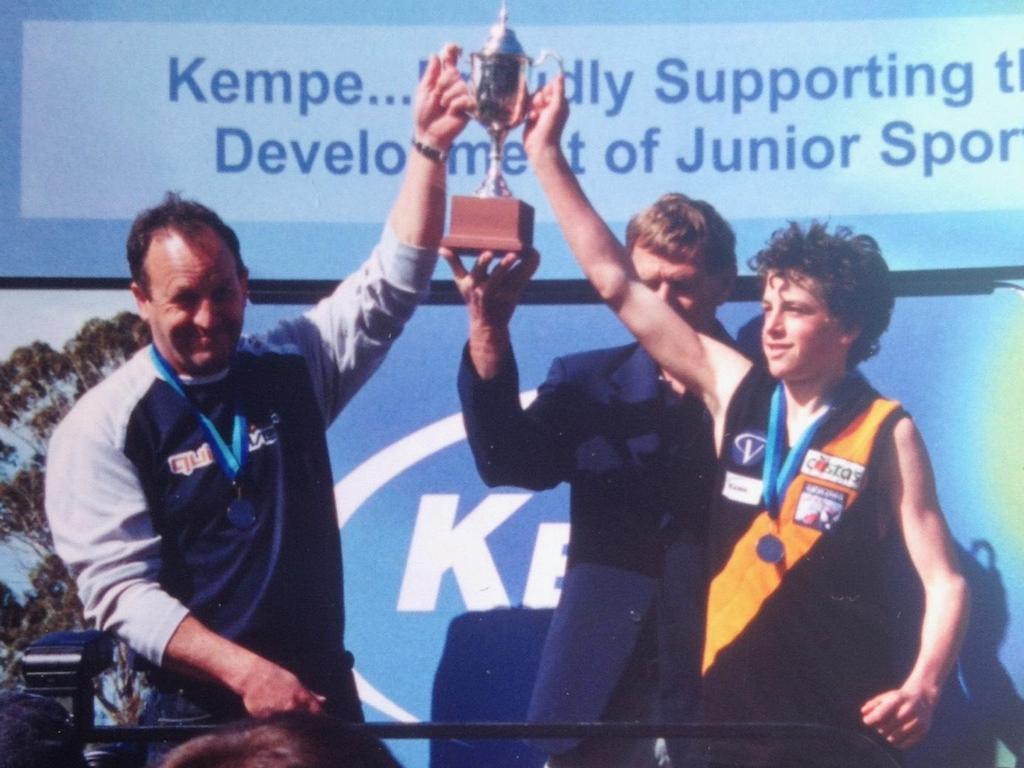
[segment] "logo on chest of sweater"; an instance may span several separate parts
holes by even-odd
[[[190,476],[196,469],[203,468],[215,462],[209,443],[203,443],[199,448],[193,451],[185,451],[168,457],[168,463],[171,473],[178,475]]]
[[[190,476],[195,470],[206,467],[216,462],[210,444],[204,441],[197,449],[185,451],[169,456],[167,460],[169,468],[172,474]],[[277,426],[279,422],[279,417],[275,412],[271,417],[271,423],[263,426],[253,425],[249,428],[248,443],[248,449],[250,453],[277,442],[278,438]]]
[[[815,450],[809,450],[805,458],[801,470],[804,475],[831,482],[853,490],[859,490],[863,481],[865,470],[864,465],[850,461]]]
[[[794,516],[795,521],[799,524],[825,532],[829,531],[834,525],[838,523],[847,504],[847,497],[845,493],[807,482],[798,500]]]

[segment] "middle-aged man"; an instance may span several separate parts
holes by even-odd
[[[50,444],[46,491],[47,510],[58,552],[76,578],[87,617],[125,641],[152,666],[156,692],[146,717],[150,723],[190,723],[288,711],[326,712],[355,722],[363,719],[349,654],[345,649],[341,554],[325,430],[380,363],[428,288],[445,217],[445,153],[465,124],[468,93],[455,67],[459,49],[449,45],[440,56],[431,57],[415,95],[413,144],[402,184],[380,242],[366,262],[313,310],[258,339],[241,338],[248,279],[235,233],[207,208],[173,195],[135,220],[127,244],[133,294],[154,342],[82,399],[57,429]]]
[[[537,264],[536,254],[481,255],[470,270],[444,250],[469,310],[469,337],[459,374],[459,389],[468,437],[481,477],[489,485],[512,485],[541,491],[568,482],[571,490],[568,562],[560,600],[547,636],[528,718],[537,722],[631,721],[635,720],[696,721],[705,590],[704,541],[715,463],[710,421],[702,402],[664,372],[637,343],[556,358],[534,401],[525,410],[520,406],[518,374],[508,324],[521,292]],[[728,296],[736,273],[735,236],[711,204],[668,193],[629,221],[626,245],[638,273],[665,304],[708,334],[730,343],[715,311]],[[651,740],[616,743],[596,739],[543,742],[552,766],[654,766],[656,748]]]

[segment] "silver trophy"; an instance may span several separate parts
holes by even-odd
[[[509,132],[523,122],[529,112],[532,96],[528,90],[529,68],[553,57],[561,67],[561,60],[553,53],[544,50],[535,60],[526,55],[515,34],[508,26],[508,11],[506,1],[502,0],[498,23],[491,28],[489,37],[480,51],[471,53],[471,94],[475,102],[470,114],[486,128],[490,138],[490,150],[486,177],[472,197],[456,196],[452,198],[451,227],[442,244],[457,251],[474,252],[491,249],[501,251],[519,251],[532,244],[534,211],[531,206],[513,197],[501,172],[503,147]]]
[[[484,126],[492,141],[486,178],[474,194],[478,197],[512,197],[501,171],[503,146],[509,131],[521,124],[527,115],[532,97],[528,90],[529,69],[551,58],[558,62],[561,70],[561,59],[551,51],[542,50],[536,59],[531,59],[525,52],[512,29],[508,27],[508,4],[503,0],[498,21],[490,30],[490,36],[480,51],[471,53],[471,93],[476,103],[471,115]]]

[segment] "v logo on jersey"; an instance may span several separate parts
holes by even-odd
[[[757,431],[746,431],[735,437],[732,443],[731,450],[733,461],[744,467],[753,465],[759,462],[764,455],[766,444],[766,438],[763,432]]]

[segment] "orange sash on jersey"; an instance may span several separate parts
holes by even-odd
[[[780,585],[785,573],[807,554],[822,534],[817,528],[794,522],[799,501],[807,483],[845,495],[844,511],[853,505],[864,485],[867,464],[876,438],[883,423],[899,406],[899,402],[878,398],[833,439],[821,447],[808,451],[796,476],[785,493],[777,523],[764,511],[756,517],[751,526],[737,542],[725,566],[712,580],[708,597],[706,637],[702,671],[710,669],[720,651],[736,639],[756,616],[764,603]],[[767,563],[758,557],[756,549],[759,538],[772,532],[781,539],[785,548],[784,560],[778,563]],[[857,480],[851,474],[850,464],[860,466],[865,471]],[[828,479],[829,470],[839,472],[841,480]],[[823,453],[831,462],[820,460]],[[811,465],[816,456],[819,463]]]

